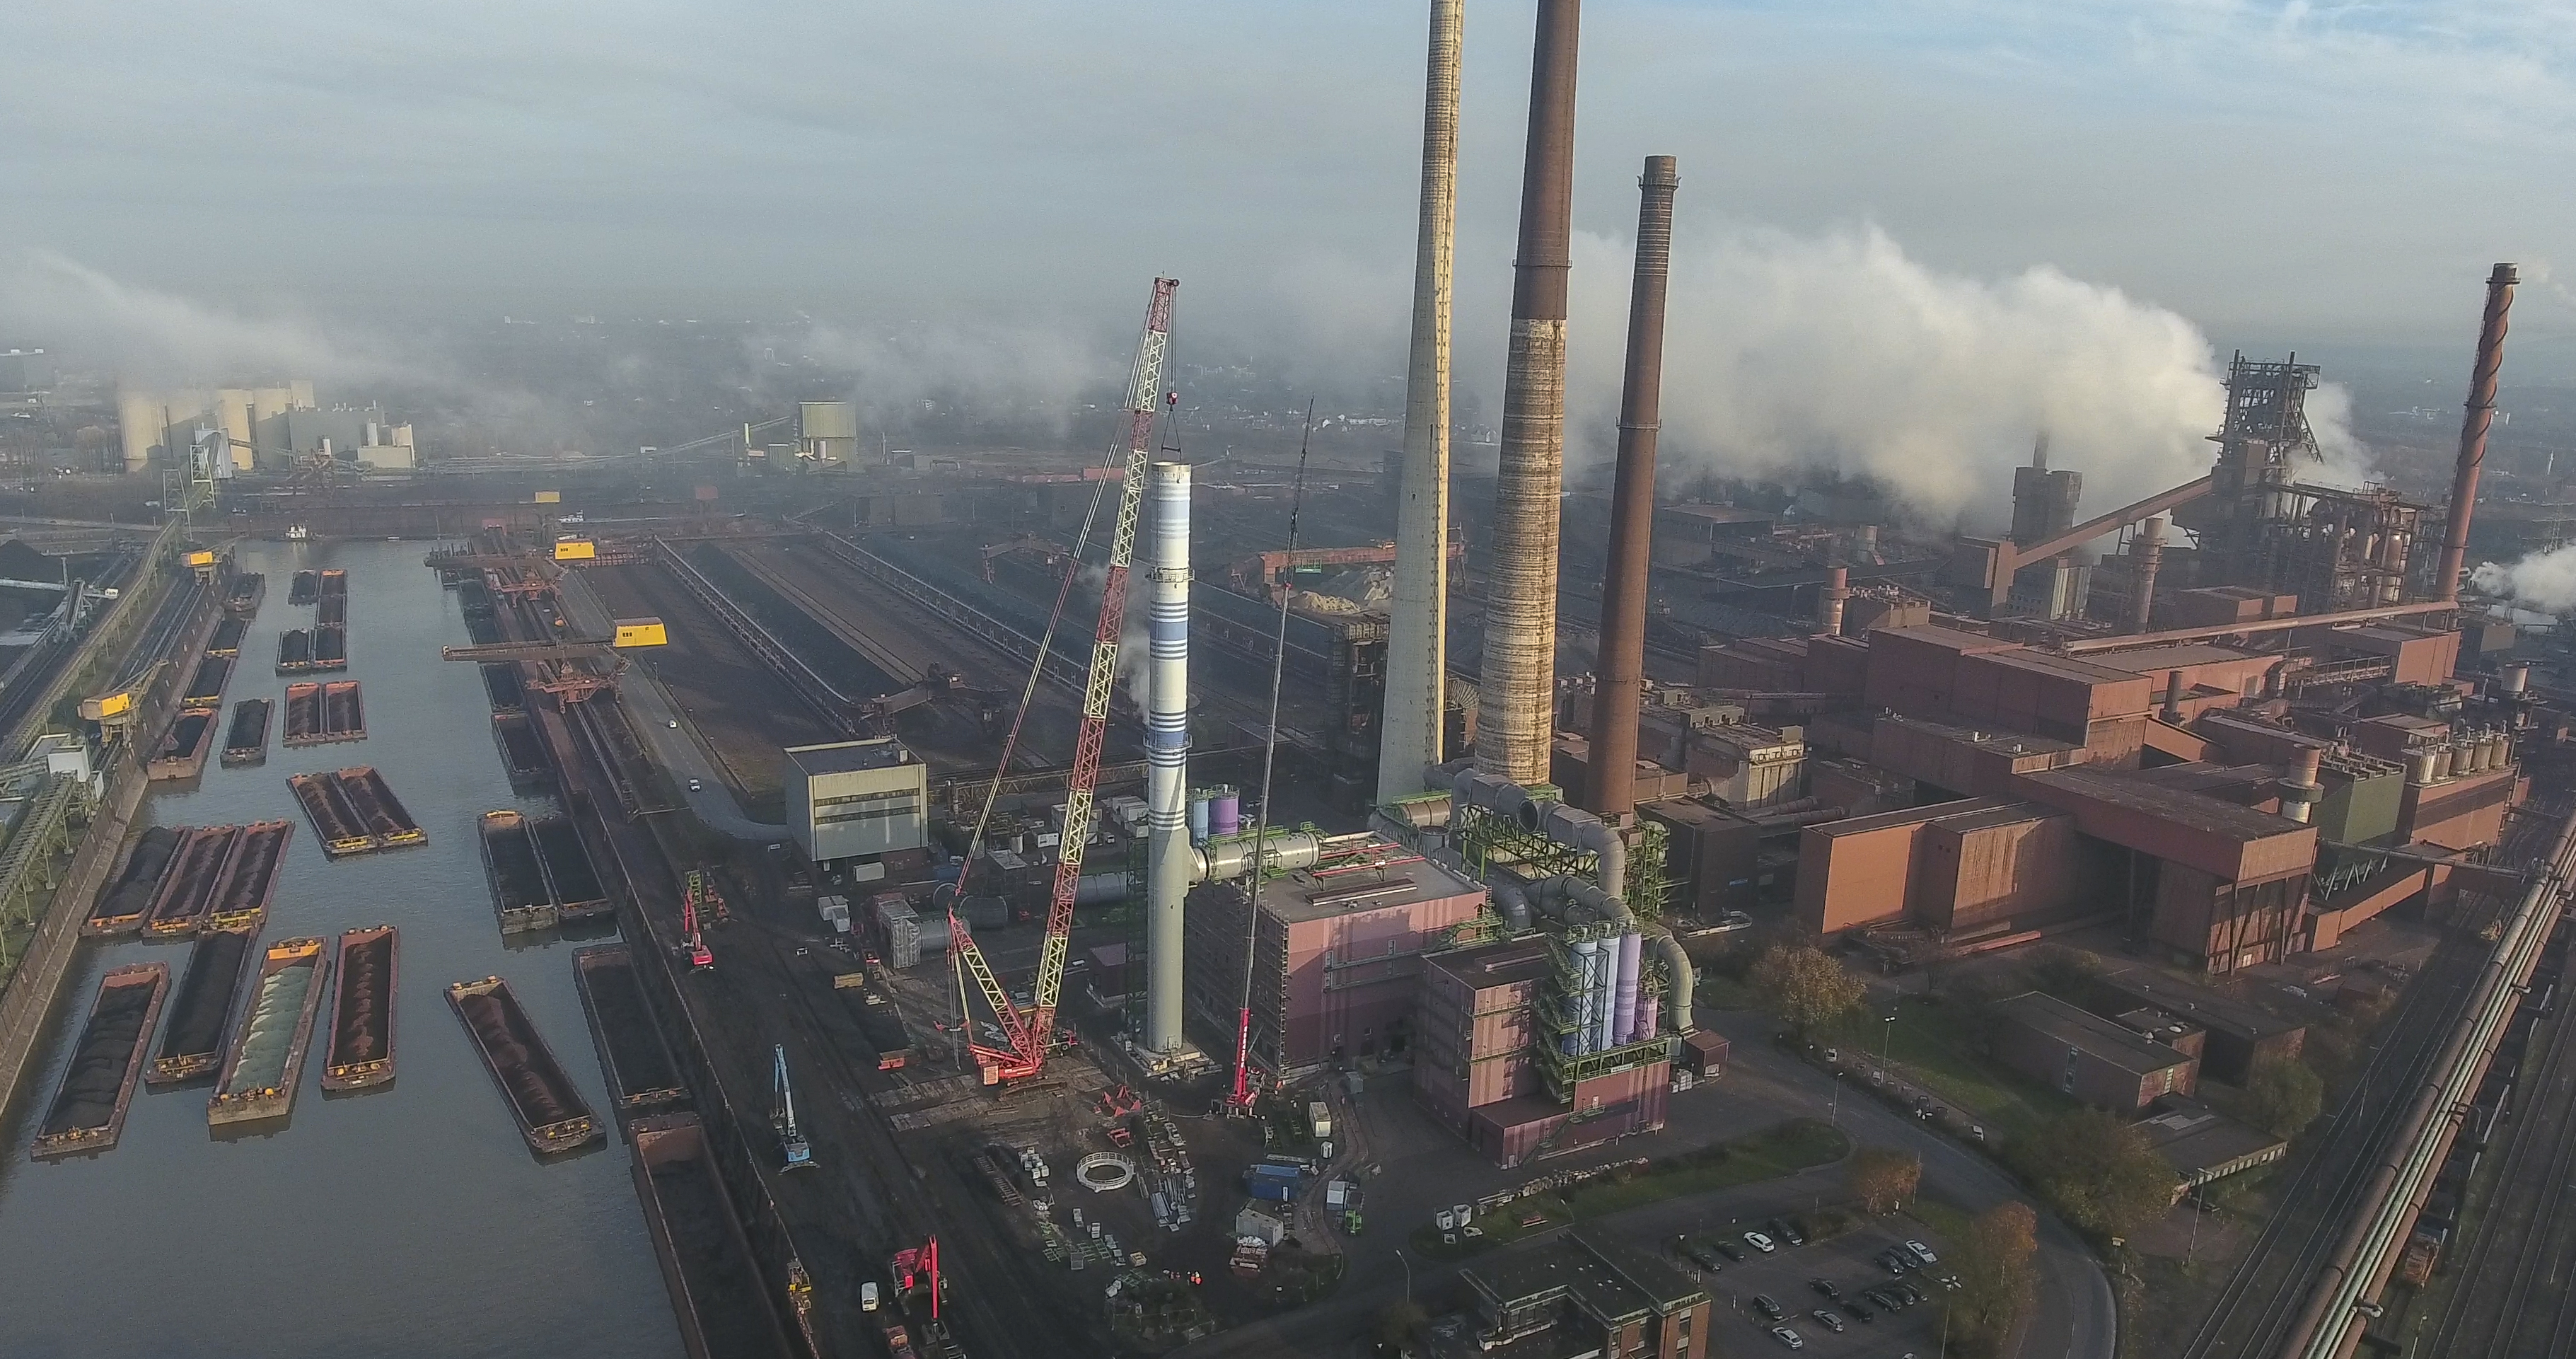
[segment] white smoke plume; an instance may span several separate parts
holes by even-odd
[[[263,316],[214,308],[175,294],[117,279],[51,251],[30,251],[0,268],[0,319],[22,332],[48,336],[52,347],[94,357],[120,379],[150,385],[239,384],[291,377],[356,382],[418,376],[417,367],[393,356],[378,338],[288,314]]]
[[[2513,563],[2483,562],[2470,572],[2470,587],[2488,595],[2513,600],[2533,609],[2554,613],[2576,612],[2576,544],[2527,556]]]
[[[863,426],[873,430],[901,430],[913,427],[927,403],[967,405],[979,414],[1062,435],[1106,422],[1082,419],[1085,398],[1119,399],[1125,364],[1106,347],[1069,331],[1036,325],[996,325],[962,322],[870,334],[819,321],[796,341],[807,357],[826,367],[854,372]]]
[[[2177,313],[2044,265],[1992,281],[1939,272],[1911,258],[1886,234],[1872,227],[1806,239],[1767,229],[1729,233],[1712,244],[1677,246],[1672,270],[1663,397],[1662,453],[1667,466],[1750,476],[1790,476],[1819,469],[1875,478],[1925,519],[1944,524],[1962,515],[1992,528],[2008,506],[2012,467],[2026,461],[2037,432],[2050,434],[2052,467],[2083,472],[2088,510],[2107,509],[2206,473],[2225,405],[2221,358],[2198,328]],[[1576,425],[1606,455],[1620,388],[1632,246],[1584,236],[1575,248],[1574,391]],[[2309,404],[2329,469],[2301,468],[2300,479],[2360,481],[2369,459],[2348,431],[2348,398],[2325,388]]]

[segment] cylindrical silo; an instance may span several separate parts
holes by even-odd
[[[1635,1033],[1643,942],[1639,934],[1631,932],[1619,937],[1615,1008],[1610,1040],[1615,1046],[1632,1040]]]
[[[1240,832],[1240,793],[1233,786],[1220,786],[1212,791],[1210,823],[1210,833],[1215,836],[1233,836]]]

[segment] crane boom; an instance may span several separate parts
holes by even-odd
[[[951,948],[975,980],[999,1020],[1007,1047],[972,1046],[991,1079],[1014,1081],[1040,1072],[1052,1037],[1086,845],[1091,832],[1096,784],[1115,682],[1129,576],[1154,425],[1164,406],[1162,381],[1177,279],[1157,278],[1128,387],[1124,477],[1089,666],[1045,935],[1029,1008],[1017,1008],[973,940],[962,918],[950,913]]]

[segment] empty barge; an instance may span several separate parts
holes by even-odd
[[[286,1116],[293,1106],[329,961],[319,938],[296,938],[273,943],[263,953],[258,976],[216,1092],[208,1102],[209,1125],[221,1125]]]
[[[224,826],[184,830],[184,838],[144,920],[143,931],[151,937],[170,938],[191,935],[205,925],[226,877],[227,867],[244,834],[241,827]]]
[[[638,1121],[634,1131],[635,1152],[631,1168],[687,1350],[692,1359],[783,1356],[793,1352],[759,1274],[745,1233],[706,1144],[703,1129],[695,1115],[681,1114]]]
[[[327,855],[334,858],[369,852],[383,846],[363,825],[336,775],[329,773],[290,776],[290,786],[314,828]]]
[[[480,820],[480,840],[500,931],[505,934],[543,929],[558,924],[559,912],[548,887],[525,816],[514,809],[487,811]]]
[[[275,671],[280,674],[302,673],[312,669],[313,637],[310,631],[303,629],[292,629],[280,633]]]
[[[395,1077],[395,1014],[398,932],[392,925],[381,925],[343,932],[339,940],[338,987],[321,1087],[327,1091],[355,1090],[390,1083]]]
[[[246,573],[235,576],[229,587],[224,607],[228,613],[238,618],[247,619],[255,614],[264,599],[265,575],[260,573]]]
[[[185,976],[170,1007],[171,1018],[144,1078],[151,1085],[178,1083],[213,1073],[222,1061],[227,1024],[251,959],[257,956],[252,930],[207,930],[200,933],[192,947]]]
[[[456,983],[447,988],[447,996],[508,1103],[530,1148],[542,1154],[568,1151],[600,1138],[601,1130],[544,1040],[538,1035],[506,983],[495,976],[478,981]]]
[[[527,716],[518,712],[495,714],[494,735],[507,774],[514,788],[531,788],[542,784],[547,778],[549,766],[543,744]]]
[[[275,819],[243,827],[206,915],[205,926],[216,929],[255,928],[262,924],[275,892],[285,850],[291,838],[292,822]]]
[[[318,596],[319,572],[312,570],[298,570],[292,575],[289,602],[291,606],[309,606],[315,603]]]
[[[238,657],[240,645],[247,628],[246,620],[237,616],[228,616],[219,621],[211,635],[205,652],[206,656],[230,659]]]
[[[348,667],[348,651],[345,625],[329,624],[315,628],[312,641],[310,669],[314,671],[345,671]]]
[[[30,1154],[40,1159],[113,1149],[119,1139],[148,1043],[166,992],[169,972],[165,963],[154,962],[113,968],[104,975],[87,1022],[50,1108],[40,1126]]]
[[[181,696],[183,707],[220,707],[232,668],[232,661],[226,657],[209,655],[202,659]]]
[[[222,766],[233,767],[263,764],[265,760],[273,706],[272,700],[264,698],[237,700],[220,759]]]
[[[427,836],[390,789],[378,771],[369,765],[340,769],[334,776],[361,829],[373,837],[379,847],[390,848],[426,844]]]
[[[612,914],[614,907],[574,824],[564,816],[549,814],[530,822],[531,834],[544,867],[547,882],[561,919],[577,919]]]
[[[615,1107],[628,1117],[687,1105],[691,1097],[678,1075],[676,1062],[649,1009],[627,945],[617,943],[576,950],[576,980]]]
[[[182,830],[156,826],[146,829],[138,839],[114,883],[99,896],[81,930],[82,935],[97,936],[125,933],[139,928],[157,895],[160,883],[182,843]]]
[[[220,711],[215,706],[188,706],[175,717],[146,768],[148,778],[154,780],[191,778],[200,773],[207,756],[213,747]]]

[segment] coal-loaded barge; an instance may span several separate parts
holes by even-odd
[[[317,601],[316,622],[319,627],[345,626],[347,621],[348,603],[346,595],[334,595],[326,593]]]
[[[280,633],[275,671],[280,674],[293,674],[312,670],[313,648],[313,634],[307,629],[292,629]]]
[[[266,912],[272,900],[292,830],[292,822],[278,820],[255,823],[242,828],[239,841],[225,869],[224,878],[214,895],[204,923],[210,928],[255,928],[264,923]]]
[[[328,1092],[354,1090],[391,1083],[395,1076],[395,1014],[398,932],[392,925],[381,925],[343,932],[339,941],[338,988],[321,1087]]]
[[[220,760],[224,767],[257,765],[265,762],[273,705],[271,700],[264,698],[248,698],[236,702]]]
[[[174,780],[191,778],[200,773],[214,743],[220,712],[217,706],[188,706],[178,712],[146,767],[147,778],[153,780]]]
[[[193,945],[184,978],[171,1005],[171,1018],[144,1078],[150,1086],[177,1083],[213,1073],[221,1063],[228,1021],[251,959],[257,955],[252,929],[202,931]]]
[[[360,681],[309,682],[289,683],[285,698],[285,721],[281,744],[287,747],[301,747],[334,742],[364,739],[366,732]]]
[[[548,888],[525,816],[514,809],[487,811],[480,820],[480,840],[500,931],[505,934],[545,929],[559,922],[557,904]]]
[[[629,1117],[685,1106],[691,1097],[678,1076],[676,1062],[648,1007],[628,946],[618,944],[591,947],[575,951],[576,980],[616,1110]]]
[[[209,1124],[217,1126],[284,1116],[291,1112],[329,964],[323,939],[298,937],[267,946],[248,1005],[208,1110]]]
[[[601,1130],[550,1049],[535,1030],[504,980],[489,976],[481,981],[456,983],[447,988],[447,996],[510,1107],[530,1148],[541,1154],[569,1151],[601,1137]]]
[[[783,1356],[793,1353],[757,1269],[745,1233],[706,1144],[703,1129],[695,1115],[679,1114],[636,1121],[631,1169],[680,1326],[685,1349],[692,1359]]]
[[[154,962],[117,967],[104,974],[87,1022],[54,1099],[39,1128],[30,1154],[41,1159],[108,1150],[117,1144],[147,1047],[169,982],[167,964]]]
[[[338,623],[316,627],[313,634],[310,669],[314,671],[342,671],[348,669],[348,653],[346,628]]]
[[[100,895],[80,932],[86,936],[100,936],[126,933],[139,928],[157,895],[160,882],[184,840],[181,830],[156,826],[142,832],[113,885]]]
[[[359,766],[340,769],[335,775],[362,827],[383,847],[392,848],[425,844],[428,838],[374,767]]]
[[[247,619],[255,614],[264,599],[265,577],[262,573],[244,573],[234,577],[229,587],[224,607],[227,612],[237,618]]]
[[[423,844],[428,838],[374,768],[361,766],[330,772],[290,776],[289,783],[329,856],[336,858],[387,848]]]
[[[219,621],[210,637],[204,654],[230,660],[238,657],[241,642],[247,629],[247,622],[239,617],[226,617]]]
[[[520,712],[495,713],[493,721],[495,738],[509,780],[514,789],[525,791],[543,785],[548,775],[547,758],[543,743],[528,717]]]
[[[167,938],[191,935],[204,925],[224,881],[226,867],[241,838],[241,828],[228,826],[182,829],[182,842],[142,923],[148,936]]]
[[[233,662],[226,657],[208,655],[202,658],[181,696],[182,707],[220,707],[230,676]]]
[[[313,605],[318,597],[320,572],[313,570],[297,570],[291,580],[289,602],[291,606],[303,607]]]
[[[573,920],[614,914],[614,906],[575,825],[563,815],[549,814],[532,820],[529,829],[545,871],[547,885],[561,920]]]

